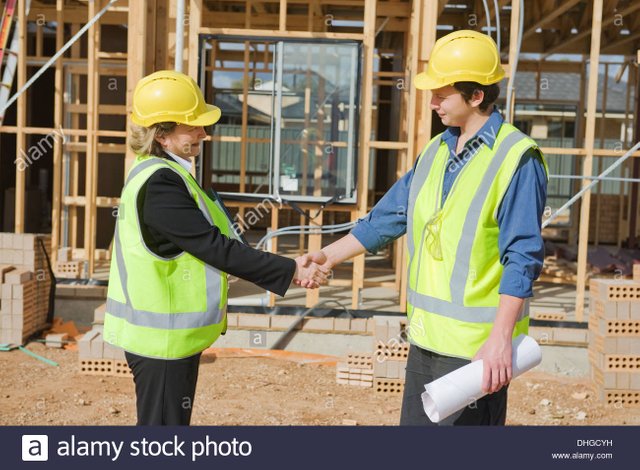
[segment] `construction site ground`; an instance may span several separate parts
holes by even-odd
[[[224,350],[207,350],[202,359],[192,420],[193,425],[395,425],[399,422],[401,395],[379,395],[374,390],[336,384],[335,367],[329,363],[308,362],[304,356],[258,357],[251,354],[229,354]],[[136,420],[133,379],[124,377],[79,375],[77,351],[66,349],[48,349],[41,343],[30,343],[27,348],[58,363],[56,367],[41,362],[18,350],[0,353],[0,365],[2,384],[0,395],[0,425],[134,425]],[[619,405],[604,405],[598,401],[588,376],[577,370],[576,375],[555,374],[538,368],[514,380],[510,387],[507,423],[511,425],[640,425],[640,408],[630,408]]]

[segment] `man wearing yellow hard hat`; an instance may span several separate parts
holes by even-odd
[[[541,218],[546,198],[547,168],[544,157],[533,140],[505,121],[493,104],[499,96],[499,83],[504,76],[497,47],[489,36],[474,31],[462,30],[446,35],[436,42],[426,72],[417,75],[415,87],[432,91],[431,107],[448,127],[446,131],[432,138],[419,156],[412,170],[402,177],[348,235],[308,257],[328,268],[366,251],[373,252],[406,233],[408,250],[408,281],[407,302],[409,351],[400,424],[433,425],[425,413],[421,399],[426,384],[474,360],[482,359],[484,367],[483,388],[488,395],[439,423],[445,425],[501,425],[505,423],[508,385],[512,372],[511,364],[512,338],[528,331],[528,298],[533,296],[532,285],[542,268],[544,249],[540,229]]]
[[[129,172],[122,192],[114,238],[114,256],[111,265],[104,326],[104,340],[123,349],[135,381],[138,425],[188,425],[190,421],[201,353],[226,331],[227,272],[283,296],[293,280],[305,280],[305,286],[313,288],[325,282],[328,270],[301,258],[294,260],[255,250],[240,241],[219,198],[209,196],[190,174],[191,159],[198,156],[201,144],[206,135],[204,128],[217,122],[221,115],[221,109],[206,103],[198,86],[189,76],[173,71],[160,71],[143,78],[134,89],[129,145],[137,157]]]

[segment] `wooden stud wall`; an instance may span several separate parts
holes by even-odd
[[[370,209],[372,200],[369,188],[369,160],[371,152],[391,150],[397,153],[396,176],[400,176],[408,170],[432,134],[430,94],[412,88],[415,74],[426,69],[439,24],[453,24],[457,28],[467,26],[465,17],[446,7],[448,1],[390,0],[188,0],[189,21],[185,41],[188,73],[197,79],[200,35],[221,35],[249,40],[262,37],[312,39],[346,39],[362,41],[364,48],[358,171],[357,204],[329,206],[320,220],[332,220],[335,212],[347,212],[351,221],[363,216]],[[54,128],[65,127],[67,142],[55,142],[53,157],[52,241],[54,261],[64,233],[68,233],[68,247],[88,262],[88,276],[93,276],[99,267],[96,258],[96,210],[118,203],[117,198],[101,197],[97,191],[99,158],[107,158],[110,153],[126,153],[125,168],[129,168],[135,156],[124,145],[126,130],[110,131],[99,129],[99,112],[125,115],[131,106],[131,93],[139,78],[154,70],[171,67],[175,35],[175,0],[151,0],[143,2],[121,0],[82,39],[90,46],[84,52],[78,42],[55,66]],[[525,7],[525,29],[522,52],[589,54],[590,77],[597,77],[601,51],[626,55],[637,50],[640,39],[634,28],[640,25],[640,4],[629,5],[619,12],[632,27],[630,35],[616,39],[612,2],[604,0],[551,0],[536,8]],[[591,174],[594,156],[620,156],[617,150],[595,149],[597,80],[591,80],[583,95],[587,110],[586,120],[579,111],[578,138],[575,148],[542,148],[545,153],[556,156],[575,155],[584,175]],[[376,87],[390,86],[401,76],[408,86],[400,99],[401,122],[397,141],[379,141],[372,133],[377,125]],[[69,25],[71,35],[105,5],[107,0],[96,0],[85,5],[67,0],[43,3],[33,0],[29,20],[43,14],[48,21]],[[576,310],[579,320],[583,317],[590,198],[588,193],[581,203],[579,234],[579,268]],[[376,40],[387,34],[402,34],[401,73],[376,71],[375,64],[383,49]],[[17,102],[17,125],[0,127],[0,132],[16,134],[17,149],[25,148],[28,136],[49,133],[52,129],[31,126],[26,111],[27,92]],[[126,104],[109,107],[100,102],[99,79],[104,74],[127,75]],[[128,24],[128,54],[112,54],[101,51],[100,25],[117,25]],[[499,0],[500,8],[511,3],[511,12],[502,9],[503,51],[508,58],[507,70],[511,70],[515,57],[515,46],[506,38],[516,36],[519,1]],[[404,306],[406,285],[404,240],[393,245],[394,286]],[[365,256],[353,261],[352,307],[358,307],[361,289],[365,286],[390,284],[366,282]],[[15,232],[24,231],[25,172],[16,171]],[[538,64],[520,61],[518,70],[567,71],[584,74],[581,64],[544,61]],[[20,48],[17,86],[26,83],[28,58],[26,48]],[[22,45],[27,42],[27,19],[24,14],[25,0],[19,0],[18,15]],[[243,90],[247,94],[250,77],[250,52],[247,46],[241,57],[244,72]],[[319,248],[323,243],[320,234],[301,238],[301,249]],[[36,58],[42,58],[44,29],[38,25],[34,32]],[[241,142],[248,142],[246,99],[243,104]],[[208,72],[213,70],[221,52],[215,47],[207,52],[210,56]],[[246,153],[243,149],[241,156],[242,187],[247,177]],[[355,25],[336,27],[327,20],[327,14],[334,20],[349,20]],[[58,50],[66,39],[62,28],[57,28],[55,40]],[[82,102],[78,90],[86,75],[86,103]],[[271,214],[271,229],[278,229],[278,211]],[[317,302],[317,292],[307,294],[306,305]],[[637,80],[637,67],[630,66],[629,91],[632,79]],[[76,90],[68,103],[64,98],[65,88]],[[567,26],[572,20],[580,33],[571,35]],[[106,143],[105,138],[120,137],[122,144]],[[303,209],[315,212],[318,208],[312,204],[300,204]],[[562,32],[559,39],[547,34],[546,29]],[[231,204],[243,212],[248,207],[246,203]],[[626,122],[633,105],[627,97]],[[484,11],[475,4],[476,9],[485,25]],[[80,193],[80,178],[84,178],[86,192]],[[80,225],[80,211],[84,212],[84,222]],[[495,14],[492,10],[491,21],[495,26]],[[68,163],[68,180],[63,168]]]

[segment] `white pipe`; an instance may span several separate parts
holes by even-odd
[[[6,109],[18,99],[55,61],[68,49],[95,23],[101,18],[111,6],[119,0],[109,0],[111,1],[84,26],[55,54],[29,79],[21,89],[17,91],[15,95],[6,103],[0,111],[0,115],[4,116]]]
[[[498,0],[494,0],[494,6],[496,14],[496,30],[497,28],[496,41],[497,45],[499,54],[500,54],[501,48],[501,32],[500,27],[501,29],[500,16],[500,10],[498,2]]]
[[[175,54],[175,71],[182,72],[183,68],[183,60],[184,38],[184,30],[185,8],[185,0],[177,0],[176,15],[176,31]]]
[[[487,0],[483,0],[483,3],[487,25],[487,35],[492,38],[491,31],[491,25],[490,10],[488,6]]]
[[[281,229],[267,233],[256,245],[256,249],[260,249],[270,239],[281,235],[302,234],[327,234],[343,232],[355,226],[356,222],[351,222],[349,223],[341,224],[330,226],[299,226],[285,227]]]
[[[585,176],[565,175],[558,175],[550,174],[548,178],[565,179],[580,180],[584,179],[604,181],[628,182],[633,183],[640,183],[640,179],[636,178],[612,177]]]
[[[596,179],[583,188],[565,204],[542,223],[542,228],[544,228],[550,224],[560,213],[568,208],[582,196],[586,192],[600,182],[600,179]],[[640,140],[625,154],[617,160],[598,176],[600,178],[604,177],[610,173],[619,166],[633,154],[636,150],[640,148]]]

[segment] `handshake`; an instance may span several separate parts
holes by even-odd
[[[329,261],[326,255],[322,250],[316,252],[303,255],[295,259],[296,265],[296,271],[294,275],[293,281],[296,285],[310,289],[314,289],[326,284],[331,271],[332,266]]]

